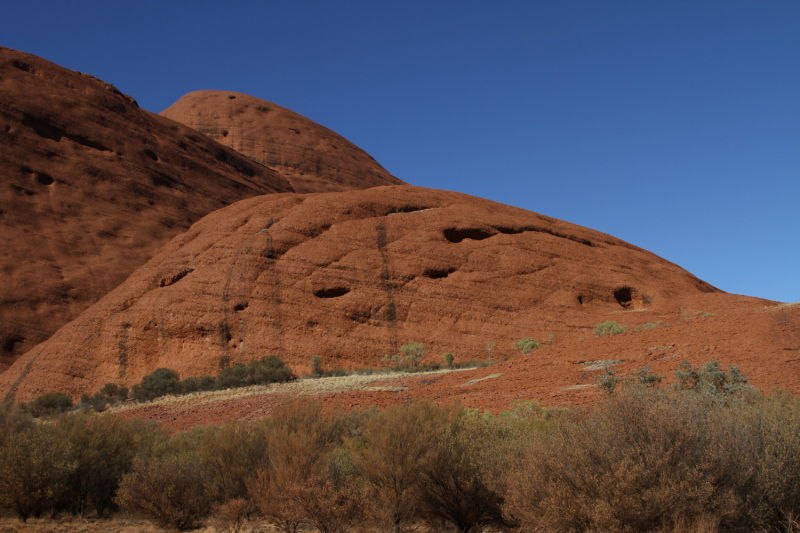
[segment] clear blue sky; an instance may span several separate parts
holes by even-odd
[[[463,192],[518,206],[603,231],[659,254],[725,291],[784,301],[800,301],[800,1],[647,1],[355,2],[157,1],[52,2],[0,0],[0,43],[97,76],[136,98],[142,107],[159,113],[188,91],[219,88],[251,94],[288,107],[340,133],[370,153],[391,172],[411,184]]]

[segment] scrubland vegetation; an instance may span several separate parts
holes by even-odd
[[[614,386],[589,410],[548,410],[533,402],[521,402],[496,416],[457,406],[438,406],[428,400],[359,412],[338,412],[310,399],[284,403],[267,420],[198,428],[171,436],[154,424],[75,412],[38,420],[8,404],[0,410],[0,506],[20,518],[66,515],[109,517],[117,512],[142,517],[166,529],[193,529],[209,523],[218,531],[239,531],[268,524],[285,533],[307,530],[338,533],[359,529],[400,533],[425,525],[432,531],[474,532],[486,527],[527,532],[634,532],[795,531],[800,513],[800,401],[778,390],[766,396],[751,388],[739,371],[711,362],[698,368],[683,363],[676,373],[677,386],[663,386],[663,379],[645,369]]]

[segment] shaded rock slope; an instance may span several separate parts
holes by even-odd
[[[85,74],[71,71],[36,56],[0,47],[0,246],[3,252],[0,259],[0,373],[26,350],[45,339],[117,285],[171,239],[207,213],[247,197],[294,190],[285,177],[181,124],[139,108],[134,100],[107,83]]]
[[[15,363],[0,379],[0,396],[25,400],[52,389],[75,394],[95,391],[108,382],[131,385],[159,366],[174,368],[185,377],[216,373],[224,366],[276,353],[303,372],[311,356],[319,353],[328,367],[381,366],[381,359],[409,341],[423,342],[427,349],[426,360],[440,361],[444,352],[454,352],[459,359],[485,358],[486,342],[496,343],[494,357],[518,357],[512,343],[523,337],[566,339],[591,336],[592,326],[623,313],[679,313],[683,302],[702,295],[726,295],[670,262],[606,234],[519,209],[462,194],[407,186],[386,186],[359,191],[307,194],[273,194],[247,199],[210,214],[179,235],[114,291]]]
[[[267,101],[247,95],[233,92],[205,90],[189,93],[160,114],[189,126],[219,142],[286,176],[296,192],[318,192],[341,191],[404,183],[384,169],[368,154],[340,135],[292,111]]]

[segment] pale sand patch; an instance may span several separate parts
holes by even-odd
[[[175,396],[163,396],[150,402],[140,403],[129,402],[119,406],[110,407],[107,411],[117,413],[146,406],[190,404],[194,406],[241,398],[272,394],[285,394],[304,395],[321,394],[355,390],[400,392],[408,389],[400,386],[368,386],[372,383],[392,381],[423,376],[435,375],[461,371],[476,370],[474,367],[464,369],[444,369],[433,371],[410,373],[406,372],[378,373],[364,375],[356,374],[345,376],[314,378],[303,378],[285,383],[278,383],[267,385],[260,385],[215,391],[204,391]]]

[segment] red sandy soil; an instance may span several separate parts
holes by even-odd
[[[131,385],[158,367],[175,368],[183,377],[215,374],[225,365],[277,354],[303,374],[312,355],[319,354],[328,367],[380,366],[383,355],[397,353],[401,345],[414,340],[427,346],[426,360],[441,361],[444,352],[453,352],[459,360],[485,358],[486,343],[496,343],[492,358],[509,358],[509,372],[469,390],[492,390],[500,402],[526,389],[538,397],[562,393],[563,386],[586,384],[575,376],[577,361],[619,359],[638,365],[661,353],[649,347],[673,345],[682,357],[717,358],[740,365],[763,385],[796,383],[797,310],[789,305],[776,312],[761,311],[772,302],[724,294],[665,259],[602,233],[468,195],[406,186],[395,186],[337,193],[267,195],[242,201],[205,217],[162,249],[160,253],[97,304],[27,354],[0,378],[0,395],[24,401],[52,389],[75,395],[94,392],[108,382]],[[609,339],[594,339],[592,327],[609,319],[632,327],[661,322],[658,327]],[[546,342],[551,334],[553,344],[522,359],[512,344],[523,336]],[[425,394],[448,388],[449,378]],[[754,310],[752,316],[737,314],[739,308]]]
[[[134,100],[111,85],[86,74],[69,70],[35,56],[0,47],[0,247],[3,251],[0,261],[0,373],[23,353],[45,339],[107,293],[154,255],[161,246],[209,212],[242,199],[267,193],[293,191],[286,178],[179,123],[140,109]]]
[[[368,154],[340,135],[296,113],[270,102],[241,93],[208,90],[189,93],[160,114],[182,123],[286,176],[297,193],[352,190],[385,185],[398,185],[404,183],[390,174]]]
[[[508,409],[518,400],[537,400],[547,407],[560,407],[587,404],[603,395],[593,383],[606,363],[620,377],[632,377],[637,369],[647,367],[671,381],[677,366],[685,359],[698,366],[715,358],[726,367],[731,364],[737,365],[751,380],[752,385],[767,392],[775,386],[800,394],[800,304],[788,305],[721,293],[688,297],[678,307],[660,311],[607,311],[593,320],[612,319],[631,327],[628,333],[611,337],[596,337],[588,327],[553,337],[552,343],[526,356],[518,355],[486,368],[390,379],[344,390],[317,392],[313,388],[303,393],[321,398],[327,404],[350,410],[374,406],[381,407],[420,398],[429,398],[441,404],[458,402],[469,407],[496,413]],[[118,414],[125,418],[143,418],[159,421],[172,431],[233,420],[259,420],[267,417],[278,402],[298,395],[297,390],[279,394],[280,386],[272,386],[261,393],[228,399],[215,399],[155,402],[125,409]],[[648,323],[659,324],[651,329],[631,330]],[[371,389],[381,385],[397,390],[376,391]],[[312,388],[315,380],[308,380]]]

